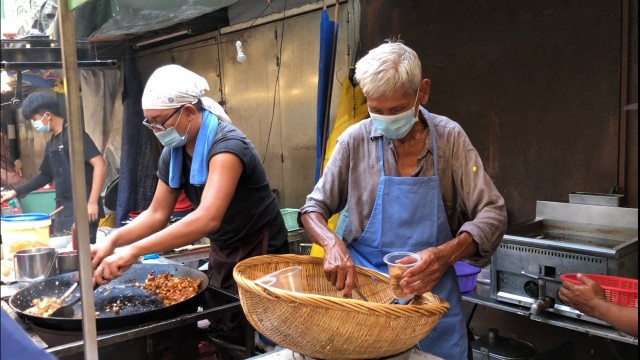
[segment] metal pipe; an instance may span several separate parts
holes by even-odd
[[[6,62],[4,61],[0,63],[0,69],[5,70],[31,70],[54,69],[59,69],[63,68],[63,62]],[[77,61],[77,67],[82,69],[116,67],[118,64],[117,60],[95,60],[91,61]]]
[[[78,244],[80,283],[82,300],[82,330],[84,342],[84,353],[85,359],[98,359],[97,336],[93,290],[93,276],[89,238],[89,224],[86,197],[86,189],[84,167],[83,128],[80,110],[79,71],[78,66],[74,24],[74,14],[70,12],[67,1],[58,1],[58,16],[62,55],[62,65],[65,88],[70,156],[72,192],[75,221],[79,240]]]
[[[630,6],[628,0],[622,0],[621,53],[620,89],[618,135],[618,168],[616,190],[614,193],[625,194],[627,191],[626,187],[627,147],[627,114],[624,108],[628,103],[629,51],[629,28]]]
[[[11,100],[11,104],[15,109],[19,109],[21,107],[23,98],[22,72],[18,71],[16,75],[15,97]]]

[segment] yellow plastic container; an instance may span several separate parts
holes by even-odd
[[[314,243],[313,244],[311,248],[310,255],[311,256],[317,257],[321,258],[324,258],[324,249],[320,246]]]
[[[50,238],[49,235],[49,228],[51,224],[51,219],[48,214],[32,213],[28,214],[20,214],[4,216],[0,218],[0,233],[2,236],[3,257],[10,258],[18,251],[31,248],[40,247],[48,247]]]
[[[105,215],[105,217],[100,219],[99,222],[99,227],[106,227],[115,228],[115,217],[116,219],[115,213],[109,213]]]

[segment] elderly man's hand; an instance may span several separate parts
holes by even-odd
[[[448,267],[446,260],[442,253],[441,253],[436,246],[417,253],[421,260],[415,265],[406,271],[403,278],[400,283],[407,295],[412,294],[419,295],[431,291],[440,279]],[[398,263],[402,263],[401,259]]]
[[[326,278],[338,291],[343,291],[343,297],[351,297],[352,288],[359,286],[357,275],[356,268],[342,240],[337,239],[331,246],[328,246],[324,249],[325,253],[323,268]]]
[[[578,273],[577,278],[582,284],[575,284],[565,281],[562,282],[562,286],[558,293],[560,298],[564,303],[589,316],[594,317],[599,317],[595,312],[597,303],[602,301],[607,302],[605,292],[599,284],[593,280],[582,274]]]

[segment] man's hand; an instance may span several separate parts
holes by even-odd
[[[430,291],[438,282],[449,266],[441,251],[436,247],[432,247],[417,253],[421,260],[415,265],[406,271],[403,278],[400,283],[404,290],[405,294],[409,294],[420,295]],[[403,259],[398,262],[403,264]],[[413,260],[409,258],[406,261]]]
[[[17,195],[16,191],[14,190],[9,190],[11,191],[3,192],[1,195],[0,203],[4,203],[9,201],[16,197]]]
[[[97,203],[88,202],[87,206],[88,214],[88,219],[90,222],[94,222],[98,220],[98,207]]]
[[[113,254],[115,247],[111,237],[107,237],[102,245],[92,245],[91,248],[92,267],[94,272],[98,266],[102,261],[104,259],[112,254]]]
[[[94,272],[94,281],[101,285],[105,284],[118,277],[119,277],[135,263],[138,257],[132,251],[131,247],[127,246],[122,248],[118,253],[109,256],[102,260],[96,268]]]
[[[593,280],[582,274],[578,273],[577,278],[582,284],[575,284],[565,281],[562,282],[562,286],[558,293],[561,300],[568,305],[589,316],[599,318],[599,314],[596,314],[597,304],[602,301],[607,302],[605,292],[599,284]]]
[[[323,268],[326,278],[337,290],[342,291],[344,297],[351,297],[351,290],[359,285],[357,275],[356,268],[342,240],[336,238],[336,241],[330,246],[324,249],[325,253]]]

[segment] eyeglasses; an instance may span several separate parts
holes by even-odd
[[[163,131],[167,129],[163,125],[170,120],[174,115],[184,107],[184,105],[182,105],[177,108],[163,121],[159,124],[155,124],[151,122],[148,118],[144,118],[142,124],[148,128],[152,130],[158,130]]]

